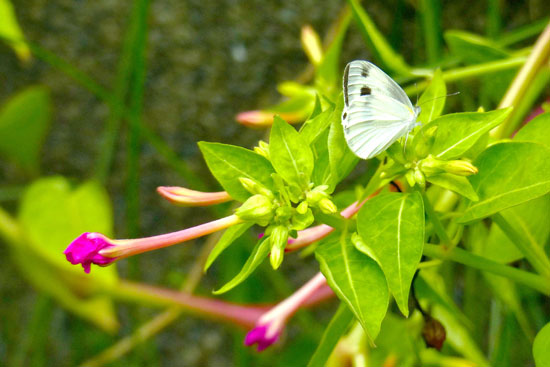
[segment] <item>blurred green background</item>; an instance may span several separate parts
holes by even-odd
[[[156,186],[182,186],[202,190],[219,190],[200,155],[196,143],[202,140],[230,143],[252,148],[266,131],[247,129],[234,121],[237,112],[265,107],[278,101],[277,82],[296,78],[308,65],[300,43],[300,28],[308,23],[323,36],[346,4],[342,1],[195,1],[156,0],[147,5],[144,1],[23,0],[13,2],[17,19],[26,39],[34,45],[36,53],[27,63],[20,60],[6,43],[0,43],[0,102],[5,103],[10,97],[30,86],[44,86],[51,97],[51,124],[39,154],[40,168],[23,169],[16,163],[2,158],[0,165],[0,206],[15,213],[25,185],[42,176],[63,175],[75,184],[96,177],[106,186],[113,206],[114,232],[118,238],[154,235],[196,225],[221,215],[228,209],[180,208],[168,204],[155,193]],[[59,307],[51,298],[34,290],[19,273],[5,245],[1,246],[4,261],[0,271],[0,366],[74,366],[105,349],[158,313],[156,309],[117,302],[117,314],[122,328],[112,336]],[[185,315],[156,337],[109,366],[191,366],[270,365],[278,350],[259,357],[242,347],[243,332]],[[515,1],[425,1],[436,10],[430,40],[443,47],[442,29],[458,29],[490,36],[538,21],[550,15],[550,6],[547,0]],[[412,65],[429,62],[420,14],[416,11],[422,1],[365,1],[363,5],[395,49]],[[204,242],[199,241],[144,255],[117,264],[120,277],[175,288],[184,281]],[[312,259],[289,258],[283,267],[288,280],[265,269],[228,297],[242,301],[276,301],[307,280],[318,268]],[[289,336],[304,332],[304,325],[311,325],[305,337],[293,347],[299,353],[276,356],[296,362],[300,351],[306,359],[329,316],[334,302],[314,314],[302,313],[289,329]],[[237,248],[200,283],[199,292],[206,294],[234,274],[247,255]],[[123,98],[130,112],[122,119],[114,108],[82,85],[87,77]],[[344,45],[342,64],[355,58],[370,58],[357,29],[352,24]],[[101,165],[109,160],[105,147],[113,147],[112,165]],[[66,74],[70,73],[81,79],[79,83]],[[75,67],[83,74],[74,74]]]

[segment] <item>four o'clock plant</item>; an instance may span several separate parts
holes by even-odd
[[[110,239],[99,233],[83,233],[64,250],[67,260],[89,272],[92,265],[107,266],[120,259],[174,245],[218,231],[225,230],[206,261],[205,271],[242,235],[254,226],[261,227],[262,234],[235,277],[212,292],[217,295],[230,291],[243,282],[266,260],[276,270],[282,266],[285,256],[295,256],[293,251],[304,248],[303,254],[315,256],[320,272],[294,294],[256,318],[244,341],[262,351],[278,341],[289,318],[302,306],[332,292],[339,298],[340,305],[310,361],[311,366],[324,366],[339,340],[354,344],[353,352],[344,353],[355,361],[365,360],[383,333],[385,323],[406,321],[407,335],[412,335],[417,365],[428,365],[433,359],[433,349],[459,354],[474,365],[488,365],[488,359],[478,348],[459,317],[451,314],[459,308],[444,292],[440,276],[458,263],[480,271],[490,284],[496,284],[495,275],[505,279],[512,287],[519,286],[546,297],[550,294],[550,261],[545,247],[549,236],[548,222],[537,220],[548,212],[550,187],[550,113],[539,114],[511,137],[504,132],[517,130],[513,123],[513,103],[504,103],[495,110],[443,114],[447,92],[444,71],[428,72],[430,81],[417,103],[423,107],[418,119],[421,125],[376,157],[365,162],[359,160],[347,147],[340,119],[344,99],[336,92],[327,75],[316,80],[319,84],[313,97],[307,87],[293,94],[307,100],[312,112],[297,129],[281,116],[255,110],[238,116],[241,123],[264,125],[272,122],[268,141],[261,141],[252,149],[220,143],[200,142],[199,147],[212,174],[223,188],[224,192],[204,193],[185,188],[161,187],[158,193],[180,205],[211,205],[234,200],[238,206],[232,215],[205,224],[171,233],[136,239]],[[306,30],[303,43],[312,48],[308,54],[321,69],[323,57],[319,55],[314,37]],[[496,238],[505,238],[514,249],[514,256],[502,258]],[[368,24],[365,14],[355,1],[351,1],[361,25]],[[342,181],[354,174],[358,185],[349,191]],[[408,70],[404,63],[393,61],[393,70]],[[522,261],[519,268],[506,264],[512,261]],[[409,77],[427,71],[411,70]]]

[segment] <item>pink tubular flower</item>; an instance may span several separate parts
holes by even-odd
[[[104,256],[99,253],[101,250],[116,246],[107,237],[99,233],[95,233],[85,232],[77,238],[68,246],[64,252],[68,261],[74,265],[81,264],[85,272],[89,274],[91,265],[93,263],[100,266],[106,266],[115,261],[116,261],[116,258],[108,257]]]
[[[326,297],[332,296],[332,292],[328,291],[326,284],[326,280],[322,274],[319,273],[309,281],[296,292],[278,304],[260,317],[256,323],[256,325],[245,337],[244,344],[248,346],[257,345],[257,350],[262,351],[274,343],[278,340],[283,330],[287,320],[302,306],[309,303],[311,297],[317,302]],[[316,296],[316,293],[320,293],[321,297]]]
[[[305,119],[303,112],[278,113],[260,110],[254,110],[252,111],[247,111],[238,113],[235,118],[237,122],[243,125],[251,127],[267,127],[273,125],[273,119],[276,114],[282,118],[289,123],[294,123],[301,122]]]
[[[231,196],[226,191],[218,192],[205,192],[197,191],[181,187],[175,187],[161,186],[157,188],[157,192],[166,199],[176,204],[186,206],[207,206],[226,202],[232,200]]]
[[[229,227],[243,222],[237,215],[231,215],[214,221],[179,231],[150,237],[135,239],[113,240],[99,233],[84,233],[71,243],[64,252],[68,261],[75,265],[81,263],[86,273],[89,273],[91,263],[101,266],[105,266],[117,260],[142,253],[166,247],[197,238]]]

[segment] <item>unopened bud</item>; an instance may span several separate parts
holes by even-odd
[[[276,209],[275,214],[276,218],[275,219],[279,222],[285,222],[289,220],[292,216],[293,212],[292,208],[288,206],[281,206]]]
[[[307,201],[304,201],[300,203],[296,208],[297,213],[301,214],[305,214],[307,211],[309,206],[308,205]]]
[[[311,209],[307,208],[305,213],[302,214],[297,212],[292,218],[291,220],[292,226],[293,229],[298,230],[302,230],[308,227],[313,223],[314,219],[313,213],[312,213]]]
[[[270,261],[273,269],[277,269],[281,264],[283,260],[284,254],[284,250],[287,243],[289,232],[287,227],[283,225],[279,225],[274,227],[271,232],[270,238],[269,238],[271,246]]]
[[[248,191],[252,194],[260,194],[272,199],[274,197],[272,191],[266,188],[266,187],[259,183],[251,179],[244,177],[240,177],[239,180],[242,186]]]
[[[306,25],[302,27],[301,34],[301,40],[302,46],[305,52],[312,64],[317,65],[321,62],[323,55],[322,47],[320,37],[310,25]]]
[[[415,184],[416,183],[414,175],[414,170],[409,170],[405,175],[406,180],[409,186],[413,187]]]
[[[426,180],[424,175],[417,167],[414,171],[414,179],[417,185],[418,184],[421,188],[425,188],[426,182]]]
[[[448,161],[445,167],[445,171],[452,174],[463,176],[469,176],[478,173],[478,169],[468,161],[460,160],[454,160],[452,161]]]
[[[332,214],[337,212],[338,210],[336,206],[331,200],[327,198],[322,198],[319,202],[318,206],[321,211],[326,214]]]
[[[269,160],[270,158],[269,151],[269,147],[268,143],[264,142],[265,141],[260,140],[258,144],[258,146],[254,147],[254,152],[264,157]]]
[[[426,320],[422,330],[422,335],[427,347],[435,348],[440,351],[446,338],[446,332],[444,327],[439,321],[431,317]]]
[[[252,196],[245,201],[236,211],[236,215],[241,219],[247,221],[251,221],[263,226],[267,225],[270,222],[274,215],[273,205],[271,199],[263,195],[258,194]]]

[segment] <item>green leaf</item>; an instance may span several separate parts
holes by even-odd
[[[444,108],[446,97],[446,86],[442,77],[442,73],[440,69],[437,68],[430,83],[421,96],[417,105],[422,109],[417,120],[423,124],[427,124],[436,118],[440,116]]]
[[[550,111],[537,116],[517,132],[513,139],[515,141],[525,141],[536,142],[545,145],[550,149]]]
[[[34,86],[26,89],[18,93],[5,103],[0,111],[0,153],[19,164],[24,169],[34,173],[38,170],[39,164],[39,153],[44,139],[50,123],[51,113],[51,102],[49,94],[46,88]]]
[[[315,255],[320,265],[321,271],[326,278],[329,285],[340,299],[349,307],[361,324],[372,343],[380,332],[380,326],[387,310],[389,299],[388,291],[384,275],[377,263],[357,250],[347,239],[341,239],[323,244],[317,249]]]
[[[255,223],[251,222],[245,222],[231,227],[225,230],[223,234],[214,247],[210,253],[205,263],[204,268],[205,273],[208,269],[221,253],[237,239],[247,231]]]
[[[509,53],[491,41],[478,35],[467,32],[455,30],[446,31],[444,36],[446,41],[449,46],[451,52],[455,57],[459,58],[468,64],[477,64],[509,57]]]
[[[304,141],[308,143],[308,145],[312,145],[323,133],[327,129],[331,126],[331,122],[335,119],[339,119],[339,115],[335,111],[335,107],[329,107],[324,111],[313,118],[305,122],[302,126],[300,130],[300,134]]]
[[[452,159],[460,157],[474,145],[481,136],[505,120],[512,110],[512,108],[508,108],[486,112],[472,112],[449,114],[442,116],[423,126],[419,134],[422,134],[432,127],[437,126],[434,138],[434,144],[429,152],[440,159]]]
[[[348,175],[358,163],[359,159],[349,148],[345,139],[342,125],[339,120],[334,119],[331,125],[328,138],[328,145],[329,161],[331,174],[330,187],[332,191],[338,183]]]
[[[535,361],[537,367],[550,367],[550,323],[548,323],[539,331],[534,341],[533,346],[533,354]]]
[[[547,194],[519,205],[504,210],[500,213],[509,224],[524,238],[530,242],[531,246],[536,246],[542,248],[547,242],[550,237],[550,204],[550,195]],[[510,263],[518,260],[524,257],[524,256],[503,232],[498,225],[492,224],[487,242],[484,249],[484,256],[501,263]]]
[[[409,293],[412,280],[421,258],[424,244],[424,232],[425,228],[423,202],[420,194],[416,192],[412,194],[392,193],[379,195],[367,201],[358,213],[357,221],[358,231],[364,243],[376,257],[387,279],[389,288],[396,300],[398,307],[406,317],[409,312],[408,307]]]
[[[231,280],[219,289],[213,292],[213,294],[221,294],[226,292],[232,289],[248,278],[254,271],[266,258],[270,251],[270,245],[269,236],[264,236],[256,245],[252,251],[252,252],[239,273]]]
[[[509,142],[494,145],[485,150],[473,163],[479,169],[479,173],[470,177],[470,181],[480,199],[477,203],[470,203],[462,217],[458,219],[461,223],[471,222],[491,215],[497,212],[533,199],[550,191],[550,149],[537,143],[523,142]]]
[[[340,339],[349,327],[354,315],[346,305],[346,304],[342,302],[328,325],[314,353],[307,366],[308,367],[324,367],[332,352]]]
[[[407,75],[410,74],[410,67],[406,64],[401,55],[395,52],[364,9],[359,4],[358,0],[348,0],[357,24],[361,32],[371,51],[375,54],[377,59],[386,67],[390,69],[395,73]]]
[[[199,147],[210,170],[214,176],[231,197],[242,202],[252,195],[245,190],[237,178],[244,177],[257,181],[273,191],[273,181],[270,175],[275,172],[269,161],[262,156],[244,148],[236,146],[217,143],[199,142]]]
[[[293,127],[276,115],[271,131],[269,144],[270,158],[274,168],[288,184],[295,184],[300,187],[307,186],[311,177],[314,163],[312,150],[307,143]]]
[[[426,178],[427,181],[433,184],[455,192],[463,196],[472,201],[478,201],[479,197],[466,177],[445,173],[432,176]]]
[[[17,21],[15,12],[12,3],[8,0],[0,0],[0,19],[2,20],[0,23],[0,37],[10,45],[21,61],[29,61],[31,56],[31,52],[25,41],[22,31]]]
[[[66,261],[63,251],[75,238],[84,232],[95,231],[100,232],[108,236],[112,235],[112,210],[106,191],[96,182],[88,182],[73,189],[64,177],[51,177],[38,180],[29,186],[22,199],[19,207],[18,220],[26,239],[24,246],[16,249],[16,257],[26,277],[39,288],[50,294],[65,307],[79,315],[96,323],[106,330],[113,331],[118,325],[111,300],[105,296],[83,297],[81,293],[83,289],[92,288],[94,280],[109,284],[117,283],[118,279],[115,265],[93,268],[91,274],[84,274],[82,268],[73,265]],[[67,275],[73,278],[79,283],[78,294],[71,292],[70,284],[65,284]]]
[[[112,208],[106,190],[95,182],[88,182],[73,189],[67,180],[63,177],[58,176],[38,180],[29,186],[24,195],[20,204],[18,218],[22,227],[30,241],[29,246],[49,262],[81,276],[83,269],[67,262],[63,253],[66,248],[76,237],[85,232],[100,232],[109,237],[112,233]],[[114,282],[117,278],[115,265],[107,267],[94,267],[92,275],[105,281]]]

